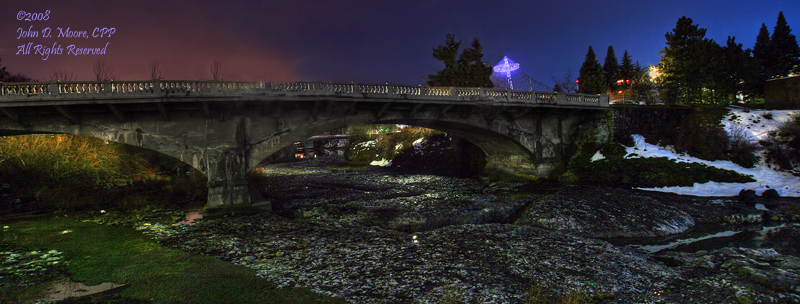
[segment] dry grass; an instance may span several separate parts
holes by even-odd
[[[152,202],[154,197],[164,201],[163,196],[170,198],[177,196],[196,198],[204,193],[205,176],[197,172],[181,176],[159,175],[163,163],[169,163],[175,166],[179,161],[163,156],[152,156],[157,153],[149,152],[146,156],[141,151],[131,152],[131,147],[93,137],[58,134],[37,134],[0,137],[0,180],[18,187],[21,195],[28,197],[34,197],[47,208],[61,209],[95,205],[138,205]],[[157,162],[152,161],[154,157],[159,158]]]

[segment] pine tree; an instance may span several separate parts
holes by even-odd
[[[720,47],[712,40],[705,38],[706,30],[693,23],[691,18],[683,16],[677,22],[673,31],[665,34],[668,46],[661,50],[662,57],[658,67],[661,73],[659,89],[662,97],[667,103],[690,103],[703,101],[703,90],[707,87],[714,74],[715,68],[713,61],[716,55],[714,49]]]
[[[728,36],[725,46],[721,47],[721,69],[718,76],[720,85],[719,89],[721,102],[728,103],[735,101],[739,93],[745,95],[748,98],[756,93],[752,91],[759,78],[759,61],[750,55],[751,49],[742,50],[742,44],[735,42],[735,37]]]
[[[624,53],[621,66],[620,67],[619,76],[622,81],[618,87],[619,89],[623,90],[627,90],[630,86],[630,82],[634,77],[635,73],[635,69],[633,65],[632,59],[627,50],[625,50]]]
[[[756,42],[753,48],[753,56],[758,59],[760,64],[764,67],[768,66],[767,62],[771,57],[772,52],[770,41],[770,34],[765,24],[762,23],[762,25],[756,38]]]
[[[482,54],[483,47],[478,38],[474,38],[470,48],[464,49],[457,59],[456,57],[462,41],[455,42],[455,36],[447,33],[444,47],[441,45],[433,50],[433,55],[437,60],[441,61],[445,64],[445,68],[436,74],[430,74],[427,83],[430,86],[484,87],[490,88],[494,85],[491,81],[492,67],[482,62],[483,52]]]
[[[784,77],[791,73],[795,67],[800,63],[800,50],[795,35],[792,34],[787,22],[784,17],[783,13],[779,12],[778,18],[770,40],[770,46],[774,62],[767,68],[768,76],[773,77]]]
[[[600,94],[604,91],[605,83],[603,75],[603,69],[597,60],[592,47],[590,46],[587,53],[585,61],[580,69],[578,78],[579,84],[578,92],[588,94]]]
[[[614,52],[613,46],[609,46],[607,52],[604,62],[603,67],[603,73],[605,80],[605,89],[608,91],[614,91],[616,88],[616,80],[619,79],[619,71],[620,67],[616,56]]]
[[[764,85],[767,79],[769,79],[767,68],[773,65],[773,54],[774,52],[771,48],[772,46],[770,42],[770,34],[765,24],[762,23],[762,25],[756,38],[756,42],[752,50],[753,58],[757,61],[758,67],[758,77],[749,89],[752,94],[760,96],[764,94]]]

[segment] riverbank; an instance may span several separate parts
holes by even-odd
[[[181,224],[184,211],[153,209],[129,213],[110,210],[72,215],[80,220],[77,225],[103,224],[132,227],[163,245],[187,254],[248,267],[276,292],[308,289],[307,298],[324,297],[355,303],[547,303],[563,301],[598,303],[792,303],[800,301],[800,268],[797,256],[799,227],[788,219],[799,203],[793,198],[776,199],[724,197],[707,198],[620,188],[571,185],[483,177],[463,178],[408,174],[389,169],[342,166],[337,160],[324,159],[266,166],[262,172],[262,192],[272,204],[272,212],[199,220],[193,225]],[[689,252],[665,251],[651,252],[616,241],[621,240],[654,240],[679,236],[708,225],[741,227],[745,220],[766,222],[786,224],[764,236],[765,241],[755,248],[723,247]],[[154,261],[149,267],[157,269],[174,263]],[[175,270],[180,277],[198,276],[191,271]],[[245,277],[230,275],[228,280],[234,284]],[[126,265],[108,265],[109,274]],[[165,302],[132,297],[123,292],[125,299]],[[162,279],[153,278],[150,283],[158,284]],[[118,255],[130,254],[124,248]],[[113,282],[131,284],[123,280]]]

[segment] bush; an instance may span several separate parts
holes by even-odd
[[[600,151],[606,158],[620,158],[624,157],[627,152],[625,146],[619,143],[611,142],[603,145]]]
[[[619,144],[629,147],[631,147],[635,146],[635,142],[632,135],[627,135],[625,136],[619,136],[619,138],[617,140]]]
[[[692,186],[696,183],[705,183],[710,181],[743,183],[756,181],[751,178],[733,171],[716,168],[697,163],[678,163],[665,157],[657,158],[634,158],[630,159],[614,158],[608,158],[593,162],[582,162],[570,171],[578,175],[579,180],[587,183],[612,186],[648,187]]]
[[[776,131],[770,133],[766,141],[760,143],[765,146],[766,154],[765,152],[767,162],[781,170],[800,176],[800,114],[795,114],[788,120],[780,125]]]
[[[755,140],[749,136],[745,129],[735,124],[728,132],[729,138],[729,145],[728,154],[731,161],[745,168],[753,168],[760,159],[757,154],[759,147]]]
[[[421,138],[425,138],[442,132],[426,128],[412,127],[406,127],[395,133],[374,135],[362,134],[352,135],[345,149],[345,159],[349,165],[366,165],[375,160],[391,160],[400,152],[413,146],[413,142]]]
[[[681,121],[678,132],[677,142],[675,147],[678,152],[686,152],[690,155],[705,160],[723,160],[728,159],[726,152],[729,145],[727,132],[724,129],[720,122],[728,111],[720,107],[710,109],[698,109]]]

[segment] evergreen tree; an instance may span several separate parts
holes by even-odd
[[[613,46],[609,46],[607,52],[604,62],[603,67],[603,74],[605,79],[606,91],[614,91],[616,88],[616,82],[619,78],[619,74],[620,66],[616,56],[614,52]]]
[[[483,48],[478,38],[474,38],[470,48],[464,49],[457,59],[456,57],[462,41],[456,42],[453,34],[446,34],[445,45],[441,45],[433,50],[433,57],[445,63],[445,68],[436,74],[430,74],[427,83],[430,86],[484,87],[490,88],[494,85],[491,81],[492,67],[482,61],[483,52]]]
[[[10,74],[12,73],[6,70],[8,69],[4,66],[2,66],[2,59],[0,59],[0,82],[27,82],[32,81],[32,79],[20,73],[14,74]]]
[[[754,94],[751,90],[758,81],[759,77],[759,68],[758,60],[750,55],[751,49],[742,50],[742,44],[735,42],[735,37],[728,36],[725,46],[721,48],[721,70],[718,76],[719,80],[720,102],[729,103],[735,101],[739,93],[749,97]]]
[[[621,66],[620,67],[619,76],[622,81],[617,87],[622,90],[627,90],[630,86],[630,81],[634,78],[635,74],[635,70],[633,64],[632,59],[627,50],[625,50],[624,53]]]
[[[603,75],[603,69],[597,60],[593,49],[590,45],[585,60],[580,69],[578,78],[579,86],[578,92],[588,94],[599,94],[603,93],[605,86],[605,81]]]
[[[763,22],[758,35],[756,38],[756,42],[753,48],[753,55],[759,62],[763,67],[768,66],[767,62],[771,57],[772,52],[770,41],[770,34],[765,24]]]
[[[659,89],[662,97],[667,103],[684,103],[703,102],[703,90],[709,85],[709,81],[715,74],[713,63],[715,56],[715,48],[720,47],[712,40],[705,38],[706,29],[699,28],[690,18],[683,16],[677,22],[673,31],[665,34],[668,46],[661,50],[662,57],[658,67],[661,73]]]
[[[764,95],[764,87],[765,81],[769,78],[767,68],[768,66],[772,66],[773,58],[772,54],[775,52],[771,49],[770,38],[770,34],[765,24],[762,23],[762,25],[756,38],[756,42],[752,50],[753,58],[757,61],[758,67],[758,78],[756,78],[754,83],[750,86],[749,91],[754,95]]]
[[[638,61],[633,65],[633,71],[630,83],[628,85],[636,100],[640,100],[644,99],[650,102],[655,98],[652,95],[655,86],[650,77],[649,73],[649,69],[642,67]]]
[[[800,50],[795,35],[792,34],[787,22],[784,17],[783,13],[779,12],[778,18],[770,40],[770,48],[774,56],[772,64],[767,69],[769,77],[784,77],[790,74],[800,62]]]

